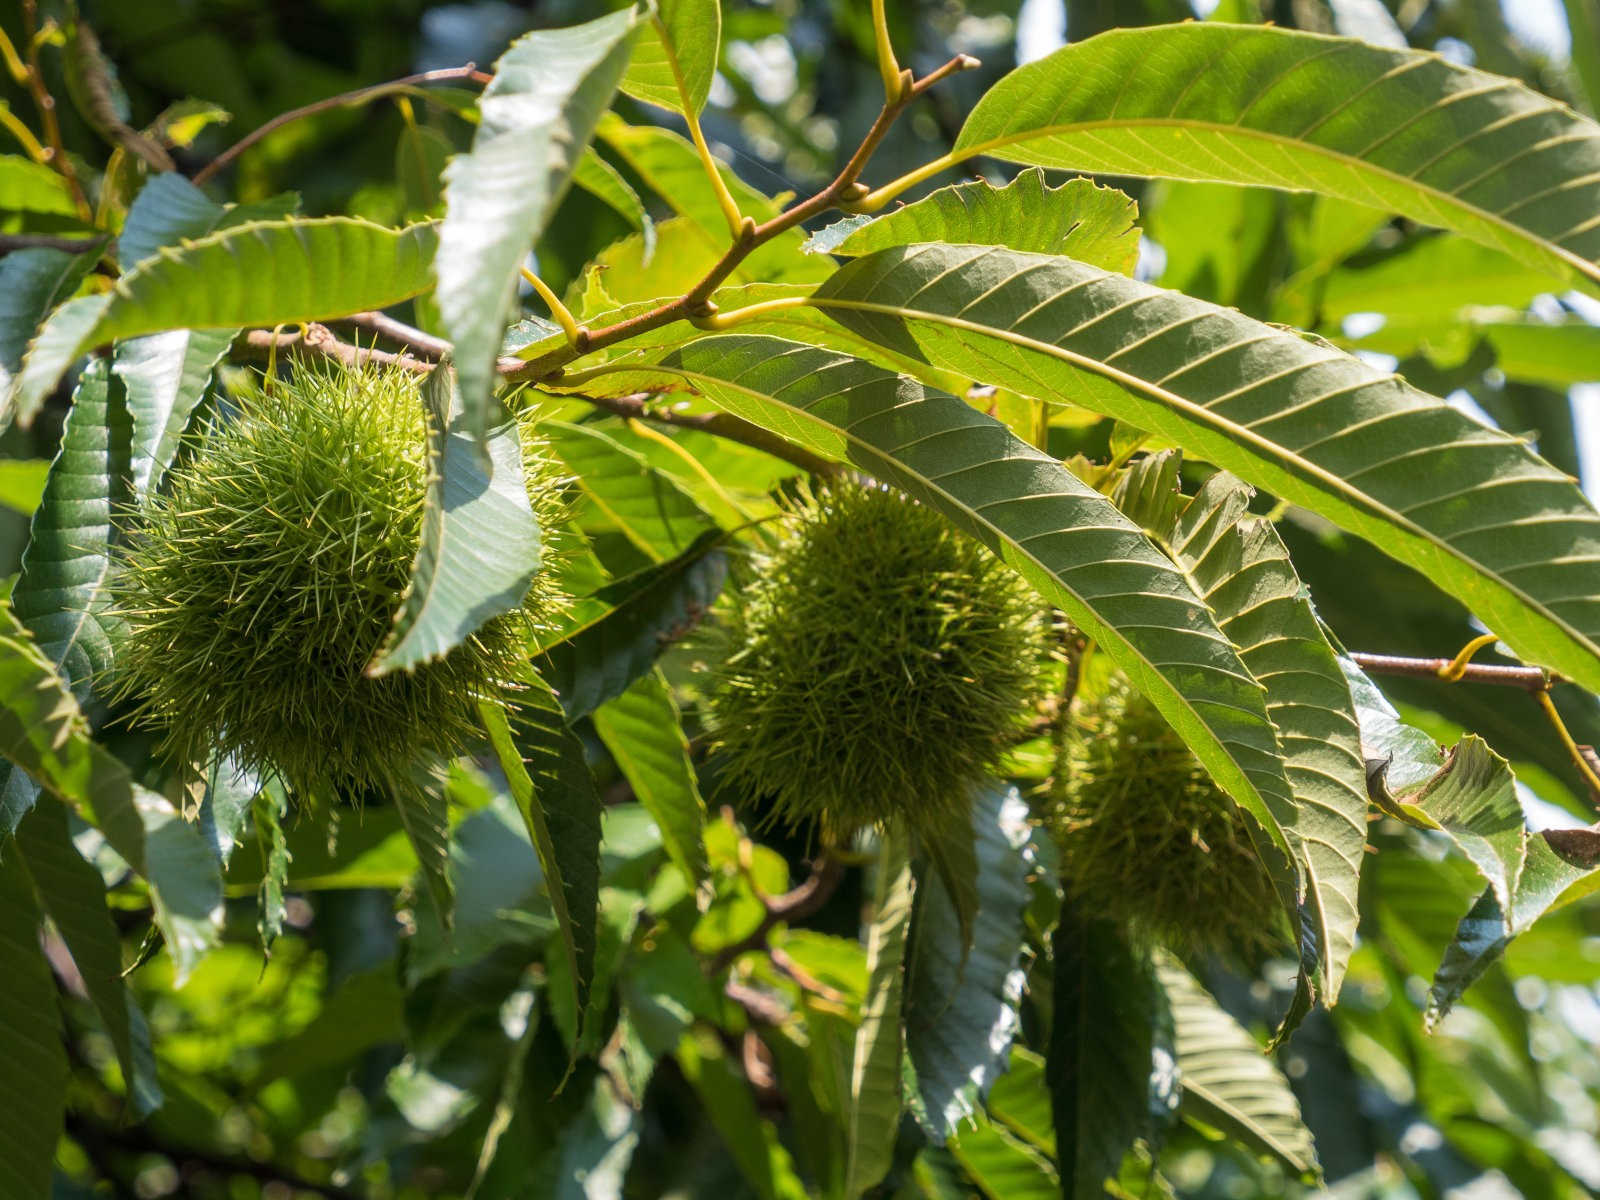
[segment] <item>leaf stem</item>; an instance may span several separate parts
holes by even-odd
[[[733,237],[737,240],[743,235],[746,220],[720,171],[718,162],[709,149],[701,127],[698,109],[692,98],[677,53],[665,24],[659,15],[653,15],[651,20],[662,47],[679,95],[682,111],[695,149]]]
[[[37,0],[22,0],[23,35],[27,54],[26,84],[38,111],[48,147],[45,161],[61,174],[70,187],[80,219],[86,224],[93,224],[93,212],[76,171],[66,151],[60,130],[55,101],[45,85],[40,63],[37,9]]]
[[[870,214],[878,212],[891,201],[910,188],[960,164],[971,155],[958,151],[951,151],[844,205],[846,211],[856,214]]]
[[[902,78],[902,72],[894,51],[886,14],[886,0],[872,0],[871,6],[878,66],[884,89],[886,104],[896,104],[900,102],[910,82]]]
[[[702,315],[690,316],[690,322],[697,328],[714,332],[727,330],[743,322],[777,312],[803,306],[809,302],[810,296],[793,296],[774,299],[731,310],[725,313],[717,311],[713,305],[711,311]]]
[[[28,69],[5,30],[0,27],[0,59],[4,60],[7,71],[18,86],[24,87],[28,86]]]
[[[577,322],[573,315],[556,294],[533,272],[525,266],[519,268],[521,276],[532,288],[549,309],[553,319],[559,324],[571,345],[578,347],[587,337],[587,330]]]
[[[426,84],[459,81],[487,84],[493,77],[469,63],[462,66],[419,73],[326,98],[283,113],[251,131],[194,174],[192,181],[198,186],[203,185],[255,144],[270,134],[290,123],[334,108],[363,105],[392,94],[406,92]]]
[[[1556,731],[1564,747],[1590,792],[1592,799],[1600,799],[1600,778],[1584,751],[1576,742],[1556,708],[1549,692],[1545,690],[1534,694],[1537,702]]]
[[[1455,682],[1461,679],[1472,659],[1479,651],[1495,644],[1498,640],[1497,634],[1487,633],[1471,640],[1462,649],[1438,674],[1440,679],[1447,682]]]
[[[41,144],[32,132],[10,108],[4,101],[0,101],[0,125],[12,133],[33,161],[42,165],[49,165],[51,156],[49,151]]]
[[[888,132],[907,105],[936,82],[959,71],[978,65],[978,60],[960,54],[909,87],[898,101],[886,102],[857,149],[833,181],[806,201],[800,202],[758,226],[747,219],[729,249],[687,293],[646,312],[613,325],[590,331],[584,348],[560,347],[538,358],[508,366],[506,377],[514,381],[535,381],[547,377],[588,351],[598,350],[677,321],[711,315],[710,298],[715,291],[753,250],[799,224],[865,193],[857,180]]]

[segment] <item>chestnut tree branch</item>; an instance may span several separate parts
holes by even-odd
[[[326,98],[280,114],[247,134],[194,174],[192,182],[199,186],[211,179],[257,142],[284,126],[300,119],[337,108],[360,106],[389,95],[411,91],[428,84],[462,81],[487,84],[493,76],[477,69],[475,64],[469,63],[462,66],[423,72]]]

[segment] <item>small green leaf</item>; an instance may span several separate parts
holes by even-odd
[[[987,1109],[991,1118],[1053,1159],[1056,1152],[1056,1143],[1045,1073],[1046,1065],[1043,1057],[1020,1046],[1012,1046],[1008,1070],[994,1081],[987,1098]]]
[[[20,155],[0,155],[0,212],[13,213],[27,212],[48,215],[77,217],[77,209],[70,187],[60,172]]]
[[[984,1196],[1015,1200],[1055,1200],[1063,1194],[1055,1166],[1037,1150],[989,1121],[980,1119],[976,1125],[963,1125],[948,1142],[950,1152],[963,1171],[979,1188]]]
[[[902,1108],[902,999],[905,979],[904,960],[915,885],[905,831],[893,827],[882,834],[882,847],[876,871],[873,913],[867,934],[868,985],[855,1038],[845,1098],[846,1152],[844,1196],[857,1197],[881,1180],[891,1165]]]
[[[488,433],[496,357],[511,308],[519,267],[551,217],[626,67],[638,12],[631,7],[573,28],[534,31],[515,41],[501,58],[479,102],[481,118],[470,153],[455,157],[446,169],[446,215],[439,232],[440,252],[436,260],[437,299],[444,333],[453,341],[463,405],[463,431],[480,442]]]
[[[947,1140],[966,1121],[982,1112],[982,1098],[1008,1061],[1011,1042],[1021,1026],[1018,1010],[1025,978],[1018,964],[1024,941],[1023,914],[1029,899],[1027,877],[1034,864],[1026,848],[1031,835],[1028,806],[1016,789],[993,784],[975,793],[970,819],[976,835],[978,909],[971,953],[964,954],[959,920],[943,881],[936,875],[923,881],[907,982],[906,1048],[916,1073],[920,1113],[937,1141]]]
[[[666,850],[693,886],[705,882],[709,872],[702,832],[708,815],[700,792],[677,704],[659,667],[635,680],[622,694],[593,711],[596,730],[641,803],[658,825]]]
[[[18,854],[0,855],[0,977],[6,981],[0,992],[0,1075],[0,1105],[6,1114],[6,1130],[0,1145],[0,1196],[8,1200],[29,1200],[50,1195],[55,1150],[62,1131],[70,1071],[63,1043],[56,985],[39,943],[39,917],[27,870]]]
[[[518,696],[515,715],[521,738],[514,740],[505,710],[492,701],[480,702],[480,715],[526,825],[543,871],[563,950],[571,967],[573,1011],[584,1012],[594,971],[599,882],[600,808],[580,743],[566,725],[565,717],[554,694],[539,676],[530,674],[525,691]]]
[[[489,431],[486,456],[462,428],[462,407],[449,366],[441,363],[423,384],[423,400],[429,409],[429,471],[421,538],[406,592],[392,630],[366,671],[376,677],[398,669],[410,670],[448,654],[486,622],[520,607],[542,562],[541,532],[531,505],[523,472],[520,428],[513,419]]]
[[[281,935],[286,914],[285,894],[290,858],[285,835],[281,822],[287,811],[286,802],[266,789],[257,791],[252,804],[254,825],[259,843],[263,870],[258,896],[258,916],[257,927],[263,951],[270,953],[273,942]]]
[[[1182,1091],[1180,1113],[1242,1142],[1256,1153],[1275,1158],[1294,1174],[1310,1182],[1321,1175],[1311,1134],[1302,1122],[1299,1106],[1289,1084],[1254,1038],[1226,1013],[1175,958],[1163,953],[1157,958],[1157,972],[1171,1006]]]
[[[644,458],[601,430],[588,426],[547,420],[538,427],[548,438],[552,449],[571,471],[581,491],[636,547],[659,562],[680,554],[716,523],[675,481],[649,464]]]
[[[51,464],[49,460],[37,459],[0,459],[0,503],[21,515],[30,516],[36,511],[43,497]]]
[[[806,248],[852,258],[897,245],[925,242],[947,242],[1005,246],[1015,250],[1066,256],[1110,271],[1131,275],[1139,253],[1138,205],[1122,192],[1084,178],[1074,178],[1057,187],[1048,187],[1043,170],[1033,167],[1000,188],[982,180],[941,189],[915,202],[864,224],[840,229],[842,241],[829,236],[832,227],[813,238]]]
[[[667,645],[685,635],[699,624],[720,592],[727,573],[727,555],[718,548],[722,535],[714,530],[702,536],[679,556],[607,585],[576,604],[568,627],[544,645],[535,661],[558,695],[569,720],[577,719],[618,696],[650,669]]]
[[[393,230],[350,217],[257,221],[211,234],[175,249],[166,248],[121,277],[112,291],[79,298],[57,308],[32,341],[21,371],[5,395],[5,413],[26,424],[63,372],[86,350],[101,343],[176,329],[225,329],[319,320],[392,305],[424,291],[429,286],[429,266],[438,238],[434,226],[424,224]]]
[[[636,41],[620,90],[633,97],[682,114],[686,104],[677,84],[681,73],[689,111],[696,115],[704,108],[716,70],[720,50],[721,0],[658,0],[658,19]]]

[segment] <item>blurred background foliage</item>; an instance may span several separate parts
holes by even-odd
[[[251,1198],[459,1196],[482,1165],[480,1196],[783,1197],[808,1194],[830,1169],[821,1075],[850,1032],[864,981],[856,871],[819,912],[770,936],[787,968],[758,957],[752,979],[805,1020],[759,1031],[701,968],[762,923],[761,899],[804,876],[804,847],[715,818],[707,834],[717,897],[702,914],[636,804],[607,808],[598,1019],[587,1024],[593,1059],[562,1075],[574,1023],[539,959],[551,925],[520,818],[494,781],[462,769],[452,781],[459,890],[454,933],[447,937],[414,882],[415,862],[391,811],[344,815],[336,860],[322,817],[288,828],[293,864],[285,932],[264,961],[254,926],[262,856],[247,844],[229,867],[229,942],[177,990],[162,952],[130,977],[151,1024],[165,1106],[131,1120],[110,1046],[61,955],[76,1082],[56,1194]],[[1426,982],[1477,886],[1470,870],[1417,831],[1376,824],[1364,881],[1362,939],[1341,1005],[1313,1017],[1280,1055],[1313,1132],[1331,1191],[1342,1196],[1564,1197],[1600,1194],[1600,908],[1574,904],[1520,938],[1434,1035],[1422,1032]],[[1141,205],[1144,277],[1383,357],[1428,390],[1535,441],[1545,457],[1597,487],[1600,336],[1592,307],[1496,253],[1331,201],[1210,185],[1113,180]],[[80,0],[141,128],[167,112],[190,122],[175,158],[187,173],[282,111],[416,71],[492,60],[521,31],[593,17],[600,1],[429,3],[424,0]],[[868,7],[862,0],[725,0],[724,60],[706,117],[707,135],[750,185],[773,195],[814,190],[847,156],[881,100]],[[355,213],[389,225],[440,211],[439,168],[470,140],[469,93],[450,91],[323,112],[266,137],[239,160],[231,182],[240,202],[297,190],[305,214]],[[1592,113],[1600,84],[1594,0],[1221,0],[1199,16],[1285,25],[1421,47],[1515,77]],[[883,179],[946,151],[969,104],[1016,62],[1107,28],[1196,17],[1178,0],[901,0],[890,5],[903,61],[922,72],[960,50],[984,62],[922,100],[879,153],[872,176]],[[1294,509],[1279,524],[1322,616],[1353,650],[1448,656],[1477,632],[1463,607],[1415,573]],[[1043,1091],[1001,1085],[984,1120],[941,1149],[908,1130],[889,1193],[1012,1199],[1056,1194]],[[1475,731],[1512,758],[1531,811],[1593,812],[1562,750],[1522,694],[1391,679],[1384,689],[1442,743]],[[1187,1126],[1161,1150],[1161,1169],[1179,1196],[1241,1199],[1300,1190],[1279,1170]],[[0,573],[11,573],[59,426],[58,417],[4,436]],[[628,228],[615,213],[574,189],[545,240],[539,272],[559,292]],[[1214,971],[1205,981],[1244,1024],[1267,1029],[1293,979],[1289,967],[1253,980]],[[107,167],[107,146],[72,105],[62,105],[65,142],[91,173]],[[1106,456],[1110,423],[1078,419],[1052,431],[1057,452]],[[1050,979],[1034,977],[1021,1006],[1023,1044],[1041,1049]],[[1600,742],[1594,698],[1562,697],[1578,741]],[[1035,943],[1051,920],[1052,891],[1038,883],[1028,917]],[[128,957],[140,955],[141,898],[115,893],[127,904]],[[1038,1054],[1019,1045],[1010,1080],[1039,1070]],[[676,681],[699,650],[691,643],[663,663]],[[59,55],[48,55],[54,93],[70,95]],[[25,114],[27,97],[0,80],[0,101]],[[739,496],[760,498],[767,479],[730,481]],[[632,120],[667,122],[663,113],[621,101]],[[590,754],[605,772],[608,751],[590,729]],[[4,3],[0,23],[17,34],[17,5]]]

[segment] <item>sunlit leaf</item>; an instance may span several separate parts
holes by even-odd
[[[636,39],[628,69],[619,87],[628,95],[680,113],[684,110],[685,100],[677,82],[681,76],[689,110],[697,114],[704,108],[716,70],[720,46],[721,22],[721,0],[658,0],[658,20]]]
[[[989,91],[969,115],[956,141],[955,153],[1112,175],[1161,176],[1314,191],[1456,230],[1546,270],[1600,282],[1600,127],[1520,84],[1420,51],[1392,49],[1273,27],[1193,23],[1104,33],[1018,68]]]
[[[1329,346],[1187,297],[1063,260],[993,248],[923,246],[883,251],[844,266],[812,300],[845,324],[893,348],[949,367],[959,363],[987,380],[1048,401],[1077,403],[1184,445],[1186,450],[1360,534],[1456,595],[1528,661],[1549,665],[1591,689],[1600,688],[1600,518],[1570,478],[1537,457],[1517,438],[1486,427],[1444,403]]]
[[[481,118],[470,153],[453,158],[446,171],[446,215],[439,231],[436,298],[445,335],[453,342],[463,405],[463,432],[481,441],[489,429],[495,362],[511,307],[519,268],[556,208],[626,66],[638,15],[631,7],[575,27],[531,32],[514,42],[499,61],[479,103]]]

